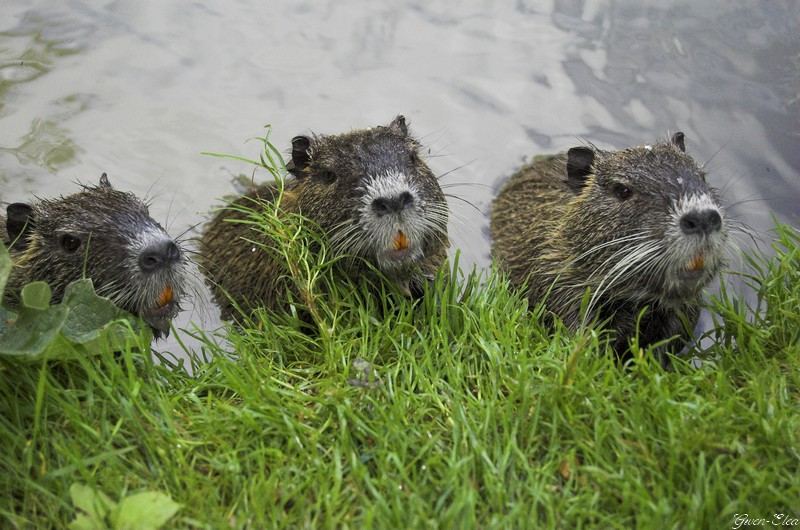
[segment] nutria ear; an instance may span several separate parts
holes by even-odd
[[[311,160],[310,149],[312,143],[310,138],[306,136],[297,136],[292,139],[292,151],[291,153],[292,159],[286,166],[287,170],[294,176],[299,178],[305,175],[304,171],[308,166]]]
[[[13,203],[8,205],[7,210],[6,229],[9,239],[9,243],[13,244],[15,250],[24,249],[26,248],[32,231],[34,226],[34,218],[33,209],[31,205],[24,203]]]
[[[106,172],[103,172],[100,178],[100,187],[103,187],[112,188],[112,185],[111,185]]]
[[[566,166],[567,172],[567,185],[576,192],[585,186],[586,178],[592,174],[592,168],[595,156],[595,151],[588,147],[581,146],[569,149],[567,156],[567,162]]]
[[[403,115],[397,115],[394,119],[389,125],[388,128],[403,135],[408,135],[408,130],[405,118]]]
[[[683,152],[685,152],[685,144],[684,142],[685,136],[683,132],[676,132],[671,138],[671,143],[677,147]]]

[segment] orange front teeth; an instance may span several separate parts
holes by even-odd
[[[688,266],[688,270],[693,271],[698,271],[703,270],[704,264],[704,259],[702,255],[699,255],[693,259]]]
[[[158,306],[162,307],[170,303],[173,299],[173,290],[171,285],[167,284],[162,291],[159,296],[158,301]]]
[[[393,241],[393,249],[397,251],[403,250],[408,247],[408,239],[402,231],[398,230],[398,232]]]

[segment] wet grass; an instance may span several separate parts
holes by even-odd
[[[166,527],[235,528],[304,527],[389,528],[514,528],[551,527],[734,528],[740,515],[770,520],[777,514],[800,518],[800,277],[800,242],[796,229],[780,227],[774,257],[751,256],[748,280],[757,293],[758,307],[748,308],[735,293],[724,291],[709,304],[718,314],[713,346],[700,353],[702,368],[677,358],[667,373],[647,353],[620,367],[599,335],[545,331],[534,311],[496,274],[480,284],[475,276],[439,278],[424,300],[413,305],[385,286],[358,286],[333,279],[332,268],[324,263],[298,268],[308,290],[301,298],[315,306],[312,313],[257,315],[205,337],[206,348],[193,356],[193,374],[163,358],[159,365],[140,353],[147,345],[79,360],[0,364],[0,519],[5,528],[65,527],[76,515],[68,490],[73,483],[85,483],[118,500],[143,489],[163,492],[182,506]]]

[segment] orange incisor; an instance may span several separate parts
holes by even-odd
[[[159,296],[158,301],[158,306],[164,306],[171,302],[173,298],[173,290],[171,285],[167,284],[162,291]]]
[[[691,271],[696,271],[703,270],[704,264],[704,259],[702,255],[699,255],[693,259],[690,263],[688,269]]]
[[[407,248],[408,244],[408,240],[405,234],[399,229],[393,241],[393,246],[394,250],[403,250]]]

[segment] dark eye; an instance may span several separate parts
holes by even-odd
[[[72,235],[68,234],[63,234],[60,239],[60,243],[63,249],[71,253],[75,251],[80,247],[81,243],[80,239]]]
[[[337,175],[335,172],[328,170],[323,170],[319,173],[319,177],[322,182],[326,184],[331,184],[337,180]]]
[[[624,201],[631,197],[633,193],[631,189],[623,184],[617,183],[612,188],[612,192],[619,200]]]

